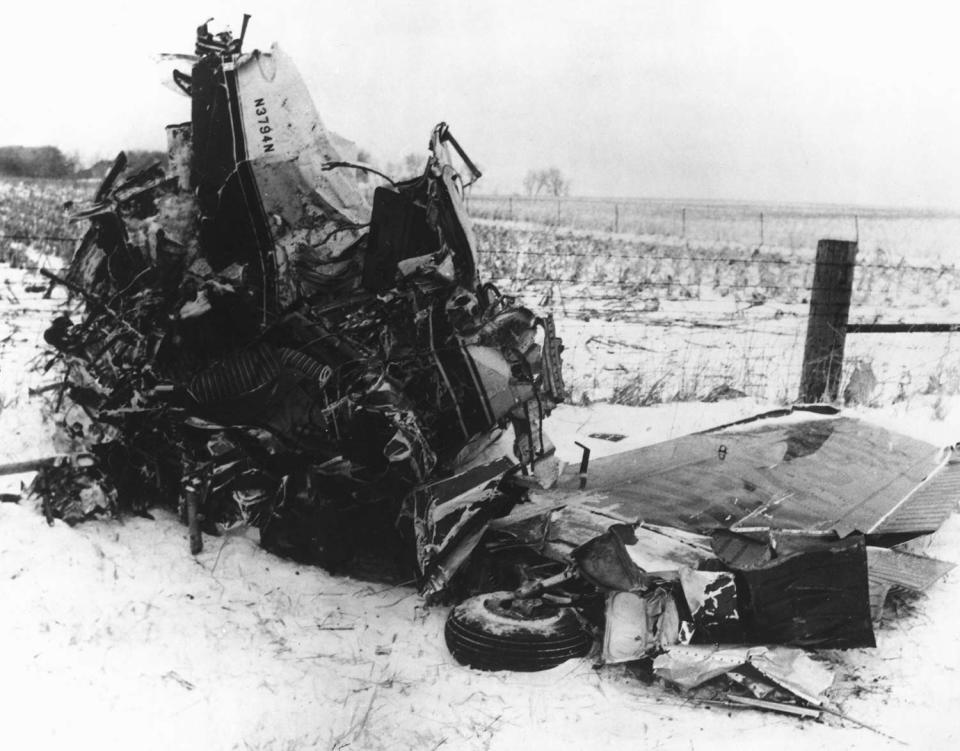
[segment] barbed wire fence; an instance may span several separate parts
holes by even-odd
[[[608,400],[631,404],[653,404],[670,400],[715,399],[740,393],[786,404],[796,400],[801,377],[810,296],[816,290],[814,253],[765,249],[744,254],[739,248],[705,248],[638,237],[615,237],[548,226],[539,227],[482,219],[475,224],[483,274],[508,291],[553,314],[564,337],[568,383],[573,401]],[[954,345],[953,331],[937,334],[852,334],[847,341],[844,386],[852,400],[880,404],[903,400],[919,393],[951,394],[960,392],[960,354]],[[944,315],[960,291],[960,270],[952,265],[894,263],[880,254],[864,255],[854,269],[852,322],[917,320],[917,316]]]

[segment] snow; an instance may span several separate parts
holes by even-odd
[[[278,559],[259,548],[253,532],[206,539],[203,553],[190,557],[186,530],[171,514],[88,523],[71,529],[60,521],[49,527],[30,502],[0,504],[0,749],[375,749],[738,748],[899,748],[901,743],[835,717],[818,722],[745,709],[734,710],[697,705],[681,692],[659,684],[645,685],[620,665],[595,669],[596,655],[540,673],[484,673],[456,665],[444,646],[443,629],[448,607],[427,607],[411,586],[367,582]],[[812,654],[836,673],[833,695],[843,712],[894,737],[930,749],[956,748],[960,727],[953,715],[960,702],[960,641],[956,638],[960,601],[960,568],[955,570],[877,629],[878,648]],[[560,408],[546,425],[562,459],[579,461],[575,439],[590,445],[595,456],[625,450],[744,417],[778,406],[745,399],[713,404],[673,403],[640,409],[603,404]],[[32,458],[52,451],[36,400],[27,398],[27,387],[43,384],[43,376],[28,370],[55,302],[19,291],[23,272],[0,267],[0,279],[11,278],[22,305],[6,304],[0,317],[1,365],[0,462]],[[934,443],[948,445],[960,438],[959,409],[938,421],[931,404],[918,399],[877,410],[863,409],[854,414]],[[960,515],[954,514],[938,533],[911,545],[914,550],[960,564]],[[624,433],[619,443],[589,437],[590,433]],[[4,478],[5,490],[28,477]]]

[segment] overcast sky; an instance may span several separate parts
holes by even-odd
[[[930,206],[960,209],[960,8],[949,2],[740,1],[488,0],[303,0],[199,0],[50,2],[26,0],[5,8],[0,30],[5,56],[0,144],[54,144],[85,157],[112,156],[121,148],[164,148],[164,124],[189,119],[189,102],[160,85],[169,69],[154,62],[157,52],[192,52],[195,26],[212,16],[238,33],[243,10],[253,15],[245,49],[279,43],[297,62],[326,124],[387,162],[424,148],[433,124],[444,119],[486,175],[477,190],[514,192],[530,167],[558,166],[571,180],[574,194]]]

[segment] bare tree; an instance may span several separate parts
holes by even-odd
[[[569,194],[570,188],[570,182],[557,167],[550,167],[543,171],[543,181],[545,189],[548,195],[556,197],[565,196]]]
[[[524,192],[529,196],[536,195],[542,187],[540,179],[540,172],[537,170],[529,170],[524,178],[523,183]]]
[[[29,147],[25,146],[5,146],[0,148],[0,174],[18,177],[34,177],[61,178],[70,176],[76,168],[58,147],[52,146]]]
[[[526,194],[530,196],[540,195],[541,191],[546,195],[556,197],[568,195],[570,190],[570,182],[556,166],[543,169],[529,170],[523,181],[523,187]]]

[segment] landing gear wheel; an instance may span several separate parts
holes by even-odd
[[[569,659],[588,655],[594,639],[573,608],[552,605],[538,601],[531,606],[530,601],[510,601],[510,592],[495,592],[471,598],[451,609],[445,628],[445,639],[450,652],[459,663],[483,670],[537,671],[552,668]]]

